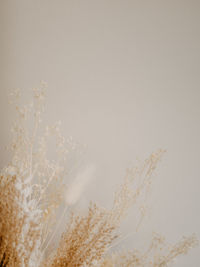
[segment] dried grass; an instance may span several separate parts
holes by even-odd
[[[131,251],[111,253],[111,249],[126,238],[119,239],[119,229],[121,222],[127,214],[130,207],[134,206],[139,212],[136,218],[138,222],[137,230],[144,218],[148,192],[152,183],[152,175],[164,152],[160,149],[135,168],[128,169],[124,180],[115,193],[112,208],[107,210],[91,202],[86,215],[73,214],[73,209],[69,213],[69,206],[77,202],[84,186],[89,181],[92,174],[91,169],[79,174],[77,179],[66,189],[63,183],[63,179],[69,170],[66,159],[70,153],[76,149],[77,144],[70,139],[66,140],[61,134],[59,124],[46,127],[42,135],[40,128],[44,109],[45,89],[45,84],[39,89],[34,89],[34,102],[22,107],[15,101],[19,98],[19,90],[12,95],[14,104],[19,118],[13,128],[13,138],[11,146],[13,154],[11,162],[1,171],[0,190],[0,267],[14,267],[74,267],[78,266],[119,267],[165,267],[181,254],[185,254],[198,243],[195,236],[184,238],[174,245],[168,245],[161,235],[155,234],[149,247],[145,252],[140,252],[135,249]],[[57,247],[51,252],[50,248],[67,211],[68,217],[66,228]],[[47,158],[48,138],[52,135],[56,138],[56,157],[54,161]],[[26,123],[31,114],[33,114],[34,124],[33,128],[28,128]],[[57,211],[64,202],[66,206],[59,220],[57,217]],[[67,169],[62,167],[67,165]],[[76,191],[76,195],[71,193]]]

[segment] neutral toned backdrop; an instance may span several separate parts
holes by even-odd
[[[158,168],[150,200],[151,210],[141,229],[141,235],[144,241],[153,230],[162,233],[172,242],[183,236],[195,232],[200,239],[200,188],[199,176],[200,130],[200,75],[199,71],[200,53],[200,1],[190,0],[98,0],[0,0],[0,69],[0,126],[1,167],[7,160],[4,148],[9,138],[8,132],[13,115],[7,103],[7,93],[14,88],[20,88],[25,91],[40,84],[41,79],[48,83],[48,97],[47,114],[52,122],[59,119],[63,122],[62,129],[65,136],[71,135],[80,143],[87,144],[88,160],[93,162],[97,167],[95,184],[88,191],[87,198],[95,198],[103,202],[109,201],[113,195],[109,193],[121,179],[127,166],[135,162],[136,157],[144,158],[159,148],[165,148],[167,152]],[[199,247],[185,257],[181,257],[174,266],[189,267],[200,267]],[[124,243],[126,247],[137,245],[133,237]],[[126,223],[131,230],[131,220]]]

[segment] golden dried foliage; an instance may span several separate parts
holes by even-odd
[[[114,253],[111,255],[106,257],[102,263],[101,267],[166,267],[174,261],[178,256],[182,255],[187,254],[190,249],[198,245],[198,241],[194,235],[188,237],[184,237],[178,242],[173,245],[166,244],[165,238],[158,234],[154,233],[151,244],[150,245],[146,252],[142,252],[137,250],[122,252],[123,253]]]
[[[0,203],[0,260],[1,266],[6,266],[6,263],[13,267],[15,263],[19,267],[21,262],[20,255],[17,250],[17,245],[19,242],[20,237],[24,223],[24,216],[16,220],[19,216],[18,214],[21,212],[20,208],[15,200],[17,193],[14,184],[15,177],[8,177],[11,179],[7,179],[2,176],[1,177]]]
[[[128,169],[123,182],[116,191],[111,209],[105,209],[91,203],[85,215],[74,214],[69,206],[74,204],[78,200],[83,185],[90,181],[87,176],[92,174],[93,168],[89,168],[66,190],[63,180],[70,168],[69,154],[76,149],[77,145],[71,138],[66,139],[61,135],[59,123],[41,130],[42,114],[44,110],[45,84],[42,84],[41,89],[33,89],[34,101],[28,105],[21,107],[16,101],[20,95],[18,89],[12,96],[14,105],[18,115],[18,119],[13,128],[13,137],[11,148],[13,155],[11,162],[1,171],[0,182],[0,267],[82,267],[96,266],[101,267],[165,267],[181,254],[186,254],[190,248],[198,244],[195,235],[184,239],[172,246],[168,245],[160,235],[155,234],[149,247],[146,252],[140,252],[136,250],[124,252],[111,252],[111,249],[126,239],[126,237],[118,239],[118,232],[121,221],[127,214],[130,207],[134,206],[139,213],[137,213],[137,231],[144,217],[148,193],[152,182],[152,174],[165,150],[158,150],[136,167]],[[66,223],[66,228],[57,247],[50,254],[50,248],[66,212],[68,216]],[[56,140],[56,156],[54,160],[48,160],[47,153],[49,145],[48,140],[53,135]],[[65,203],[61,218],[57,218],[57,211]],[[32,128],[28,123],[32,114],[34,123]],[[77,196],[72,196],[75,191]],[[71,188],[73,192],[69,192]]]
[[[28,186],[25,181],[21,182],[16,175],[13,176],[9,174],[9,170],[7,170],[8,174],[4,171],[5,176],[1,175],[0,192],[0,260],[1,266],[31,266],[31,264],[37,267],[38,260],[37,256],[40,256],[39,248],[41,236],[41,227],[40,229],[41,216],[40,211],[34,208],[34,203],[30,202],[27,198],[27,191],[29,190]]]
[[[120,223],[120,221],[126,214],[129,208],[136,204],[137,200],[141,197],[143,197],[143,206],[145,201],[152,182],[152,174],[165,151],[165,150],[160,149],[149,156],[145,161],[141,163],[136,167],[127,169],[126,175],[123,182],[116,191],[114,196],[114,200],[112,210],[112,220]],[[145,214],[141,214],[142,217]]]
[[[71,267],[80,266],[95,266],[95,264],[99,262],[110,244],[116,237],[115,230],[116,228],[109,219],[110,214],[106,210],[102,209],[91,203],[86,216],[81,216],[72,214],[69,222],[68,223],[66,232],[63,235],[59,246],[53,258],[46,263],[45,266],[50,266],[54,267],[67,266]]]

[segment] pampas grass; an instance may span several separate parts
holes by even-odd
[[[178,255],[185,254],[198,243],[195,236],[185,237],[173,245],[169,245],[161,235],[154,234],[151,244],[146,251],[139,251],[135,248],[131,251],[114,252],[113,248],[118,244],[123,242],[126,237],[119,237],[119,229],[121,222],[129,212],[129,208],[133,206],[137,208],[138,201],[142,201],[136,221],[138,229],[144,217],[148,192],[152,183],[153,173],[165,150],[159,150],[150,155],[147,159],[136,167],[128,170],[122,184],[116,189],[111,209],[106,209],[91,202],[85,215],[74,213],[73,205],[77,203],[86,186],[91,182],[95,169],[94,165],[88,165],[68,186],[63,181],[69,172],[68,157],[77,149],[77,144],[71,139],[66,139],[62,136],[59,123],[43,128],[41,123],[44,110],[46,84],[42,84],[40,89],[33,89],[33,100],[29,105],[21,106],[18,102],[21,93],[17,90],[11,95],[18,117],[12,129],[13,137],[11,144],[12,157],[10,163],[1,170],[0,191],[0,266],[31,267],[74,267],[78,266],[121,267],[160,267],[169,266]],[[47,158],[48,140],[53,135],[56,141],[55,159],[51,160]],[[58,243],[54,242],[61,225],[65,225],[64,231]],[[33,128],[28,127],[27,121],[33,116]]]

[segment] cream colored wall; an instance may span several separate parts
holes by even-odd
[[[95,163],[97,167],[96,175],[98,179],[88,192],[88,196],[106,202],[112,197],[109,191],[123,176],[125,168],[135,161],[136,157],[144,158],[158,148],[166,148],[167,152],[158,168],[153,190],[150,199],[151,210],[141,229],[144,241],[153,230],[164,234],[173,242],[184,234],[196,233],[200,239],[200,204],[199,160],[200,146],[200,88],[199,72],[200,52],[200,1],[196,0],[159,0],[98,0],[56,0],[0,0],[0,18],[1,40],[0,59],[1,75],[0,79],[1,89],[0,109],[1,135],[1,166],[6,161],[3,148],[8,140],[8,130],[13,114],[7,104],[7,94],[9,90],[18,87],[24,90],[39,85],[41,79],[48,83],[48,115],[50,122],[59,119],[63,122],[62,128],[65,135],[71,135],[80,142],[88,145],[87,160]],[[174,266],[189,267],[200,266],[199,249],[195,249],[188,256],[179,259]],[[130,238],[124,245],[128,246],[134,244],[134,240]],[[127,224],[131,230],[131,220]]]

